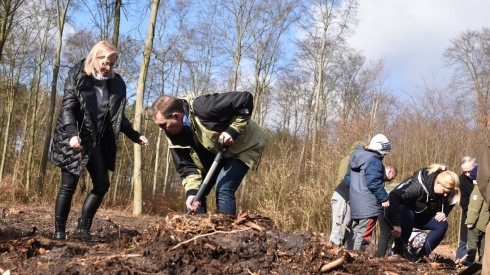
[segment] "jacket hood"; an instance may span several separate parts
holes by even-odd
[[[358,145],[355,149],[349,161],[349,166],[353,169],[358,169],[366,163],[370,158],[375,157],[379,157],[377,154],[371,151],[365,150],[362,146]]]
[[[349,150],[348,155],[351,155],[355,150],[357,146],[361,146],[364,147],[368,146],[363,142],[361,141],[357,141],[353,143],[352,144]]]

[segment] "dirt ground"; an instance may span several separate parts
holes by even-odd
[[[0,274],[180,274],[335,274],[339,275],[348,274],[457,274],[463,268],[454,265],[449,251],[441,246],[432,256],[414,264],[396,256],[379,259],[368,254],[336,248],[321,235],[310,232],[285,233],[275,227],[270,218],[241,214],[236,218],[218,214],[191,216],[172,214],[165,217],[154,217],[148,216],[134,217],[128,213],[104,210],[99,210],[92,226],[92,232],[95,236],[89,240],[76,239],[72,234],[76,226],[77,211],[72,211],[67,227],[68,235],[67,240],[55,241],[51,239],[53,232],[53,209],[49,206],[8,206],[0,204],[1,217],[0,224]]]

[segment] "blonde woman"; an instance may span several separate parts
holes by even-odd
[[[431,164],[429,167],[420,169],[390,192],[390,203],[388,219],[393,227],[392,233],[395,238],[395,243],[394,252],[401,255],[406,244],[407,244],[413,228],[417,228],[430,231],[427,236],[424,246],[419,250],[414,252],[412,260],[415,261],[423,256],[429,255],[439,244],[443,239],[448,228],[447,216],[459,200],[460,196],[458,175],[451,171],[448,171],[446,166],[439,164]]]
[[[75,234],[84,237],[90,236],[90,229],[94,216],[110,186],[108,171],[114,169],[118,137],[121,131],[134,142],[143,145],[148,145],[147,139],[138,132],[133,129],[129,121],[124,114],[126,103],[126,86],[121,76],[114,72],[118,59],[117,48],[107,41],[99,41],[90,51],[86,59],[82,60],[70,70],[65,83],[63,101],[55,129],[53,143],[51,149],[51,162],[61,168],[61,183],[55,206],[55,228],[54,239],[66,239],[66,222],[70,211],[72,198],[77,186],[81,172],[86,168],[93,182],[93,188],[88,195],[84,203]]]

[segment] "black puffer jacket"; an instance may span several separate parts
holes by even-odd
[[[471,193],[473,192],[474,185],[472,180],[463,173],[459,177],[461,196],[460,201],[459,203],[464,213],[468,211],[468,207],[470,200]]]
[[[69,72],[65,83],[63,100],[55,130],[50,155],[51,162],[63,170],[74,174],[79,175],[88,162],[93,148],[97,145],[107,152],[109,170],[114,170],[116,152],[119,132],[123,131],[129,138],[135,142],[139,140],[140,134],[133,129],[129,121],[124,115],[124,111],[126,104],[126,86],[120,75],[114,73],[114,78],[106,81],[110,97],[108,110],[101,125],[102,128],[99,135],[97,135],[97,98],[92,76],[87,76],[83,71],[84,59],[68,71]],[[72,149],[69,143],[71,138],[78,134],[81,140],[82,150]],[[76,128],[76,132],[69,131],[74,125]]]
[[[428,169],[423,168],[402,182],[394,189],[390,192],[389,197],[390,197],[389,218],[393,225],[400,225],[401,218],[399,209],[404,206],[410,208],[417,213],[426,213],[434,215],[438,212],[444,212],[447,217],[454,206],[451,202],[453,198],[452,196],[445,197],[436,195],[434,192],[434,181],[439,173],[428,174]]]

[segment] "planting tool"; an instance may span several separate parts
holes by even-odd
[[[196,201],[200,201],[205,190],[219,163],[224,155],[226,151],[226,147],[224,147],[223,142],[224,137],[220,137],[218,140],[218,152],[215,157],[211,166],[198,191],[192,203],[192,206]],[[188,209],[187,212],[188,215],[192,214],[192,210]]]

